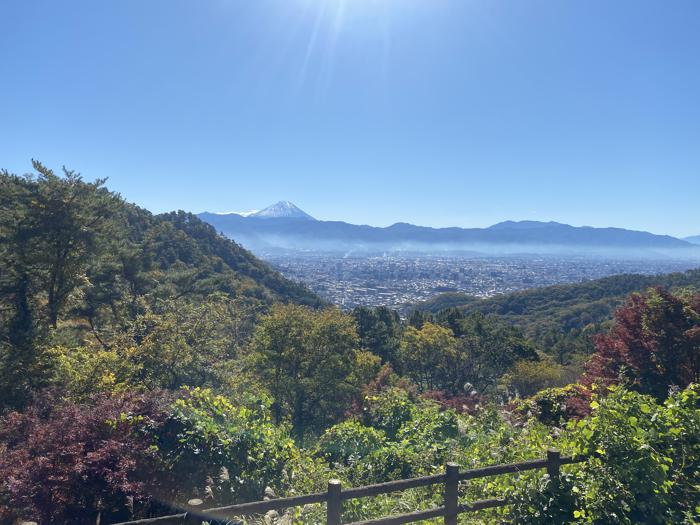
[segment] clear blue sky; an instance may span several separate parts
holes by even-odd
[[[55,168],[65,164],[89,178],[109,177],[109,186],[153,212],[175,209],[221,211],[257,208],[287,198],[318,218],[382,225],[400,221],[436,226],[485,226],[504,219],[556,220],[577,225],[618,226],[679,235],[700,234],[700,2],[696,0],[653,1],[421,0],[175,0],[63,1],[3,0],[0,6],[0,166],[18,173],[29,171],[32,156]]]

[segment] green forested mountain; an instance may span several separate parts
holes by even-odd
[[[218,235],[214,229],[191,214],[179,211],[156,216],[126,201],[103,186],[104,181],[84,182],[78,174],[66,170],[61,176],[35,162],[36,175],[22,177],[0,172],[0,398],[3,406],[20,406],[34,389],[56,381],[56,349],[62,349],[63,362],[73,360],[75,366],[97,366],[84,358],[98,355],[96,348],[115,360],[125,362],[119,352],[134,344],[141,349],[150,336],[159,341],[186,339],[180,343],[193,349],[199,344],[215,348],[213,325],[199,336],[191,329],[191,319],[207,314],[205,321],[213,323],[228,310],[240,322],[226,340],[230,348],[218,353],[218,359],[233,356],[233,347],[243,343],[256,317],[276,301],[318,306],[323,302],[303,286],[290,281],[232,241]],[[177,386],[212,363],[216,352],[196,365],[172,351],[169,358],[183,368],[151,381],[154,386]],[[168,358],[150,348],[138,366],[147,367],[149,362],[167,362]],[[169,322],[180,326],[178,334],[164,329]],[[104,361],[102,370],[106,375],[111,365]],[[138,373],[152,376],[152,370]],[[202,351],[191,355],[203,357]]]
[[[154,254],[159,262],[168,266],[172,261],[172,256],[176,255],[176,262],[181,262],[199,268],[204,267],[213,274],[229,275],[240,283],[240,287],[233,286],[229,292],[256,297],[265,302],[269,303],[274,301],[291,302],[312,306],[319,306],[323,303],[321,299],[301,284],[290,281],[238,244],[219,234],[209,225],[190,213],[179,211],[149,217],[154,225],[164,225],[166,238],[159,239],[159,246],[164,248]],[[176,233],[168,238],[172,231]]]
[[[552,330],[563,332],[584,328],[589,325],[610,320],[615,309],[622,305],[629,294],[636,292],[642,292],[651,287],[660,286],[671,289],[686,288],[700,289],[700,270],[692,270],[687,272],[651,276],[647,275],[629,274],[617,275],[580,283],[542,287],[482,299],[460,293],[443,294],[421,304],[416,308],[420,311],[436,313],[449,308],[457,308],[466,313],[478,312],[489,315],[496,315],[523,329],[527,335],[534,336]]]
[[[74,315],[92,316],[94,307],[103,302],[117,316],[117,302],[144,296],[153,299],[167,295],[190,296],[222,292],[231,297],[247,297],[268,305],[275,301],[320,305],[320,299],[301,285],[291,282],[235,243],[221,236],[210,226],[191,214],[180,211],[156,215],[129,203],[104,188],[101,181],[86,183],[74,172],[66,172],[62,178],[36,162],[37,177],[18,177],[5,172],[0,174],[0,214],[0,260],[3,272],[0,278],[4,301],[30,309],[34,320],[46,316],[51,325]],[[13,308],[2,310],[6,316]]]
[[[451,317],[451,311],[459,311],[461,315],[486,315],[519,329],[542,352],[550,356],[561,365],[583,361],[594,351],[593,336],[609,328],[615,311],[624,304],[630,294],[643,292],[653,287],[662,287],[672,290],[687,289],[700,290],[700,269],[690,271],[655,276],[632,274],[622,274],[580,283],[542,287],[482,299],[460,293],[446,293],[417,306],[414,316],[434,314],[443,319]]]

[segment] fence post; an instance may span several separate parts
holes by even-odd
[[[560,451],[555,449],[547,449],[547,472],[551,479],[558,478],[560,472],[561,458]]]
[[[332,479],[328,481],[327,496],[327,525],[341,525],[341,514],[342,510],[341,491],[341,481],[336,479]]]
[[[445,525],[457,525],[458,509],[458,497],[459,475],[459,465],[452,463],[446,463],[446,476],[444,498],[445,513],[444,522]]]

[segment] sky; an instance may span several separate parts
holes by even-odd
[[[700,3],[696,0],[567,0],[188,0],[50,1],[2,0],[0,10],[0,167],[19,174],[29,172],[32,157],[57,170],[64,165],[89,179],[108,177],[108,187],[155,213],[176,209],[219,212],[258,209],[279,200],[289,200],[317,218],[383,226],[401,221],[430,226],[479,227],[510,219],[553,220],[576,225],[615,226],[681,236],[700,233]]]

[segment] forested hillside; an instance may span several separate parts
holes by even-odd
[[[516,324],[532,334],[549,327],[564,330],[583,327],[587,324],[610,320],[615,309],[624,303],[626,297],[632,292],[642,292],[651,287],[660,286],[671,289],[688,287],[693,288],[700,288],[700,270],[692,270],[688,272],[656,275],[622,274],[579,283],[541,287],[482,299],[460,293],[449,293],[440,295],[419,305],[417,310],[435,313],[448,308],[458,308],[466,313],[477,312],[501,316]]]
[[[86,182],[69,170],[60,175],[35,162],[36,175],[21,177],[2,172],[0,184],[0,523],[9,525],[29,519],[44,524],[105,524],[175,512],[196,497],[208,507],[322,491],[330,478],[340,478],[347,487],[442,472],[448,460],[468,468],[541,457],[548,446],[590,459],[567,467],[558,479],[534,472],[461,485],[463,501],[506,496],[512,505],[475,514],[462,523],[585,524],[696,523],[700,512],[700,398],[696,384],[700,378],[700,295],[687,288],[698,278],[696,272],[666,278],[673,292],[657,287],[620,299],[641,280],[630,276],[578,287],[560,287],[479,303],[472,309],[447,308],[434,314],[417,311],[406,321],[387,308],[358,308],[347,314],[324,303],[301,286],[288,281],[192,215],[182,212],[154,216],[106,190],[102,181]],[[417,489],[345,504],[344,523],[440,504],[438,490]],[[323,523],[324,508],[309,505],[277,514],[239,517],[248,524]],[[610,320],[591,331],[564,328],[562,322],[595,323],[605,316],[583,318],[583,311],[600,300]],[[549,340],[530,326],[567,307],[573,310],[556,318],[562,337]]]
[[[139,342],[146,336],[144,323],[156,325],[160,322],[186,323],[187,319],[213,309],[235,309],[238,316],[243,312],[262,312],[274,302],[291,302],[319,306],[321,300],[301,285],[289,281],[244,249],[216,233],[213,228],[189,213],[179,212],[156,215],[128,203],[102,186],[104,181],[84,182],[77,173],[67,171],[60,176],[36,162],[37,175],[19,178],[6,172],[0,173],[0,308],[0,340],[4,342],[0,374],[0,398],[5,406],[15,406],[25,401],[30,391],[48,380],[41,370],[45,363],[41,348],[48,341],[61,346],[85,345],[109,351],[126,332]],[[16,369],[25,371],[18,378]]]
[[[542,287],[482,299],[460,293],[442,294],[417,306],[418,311],[436,314],[454,308],[465,314],[479,313],[495,317],[522,330],[524,334],[552,355],[578,351],[585,352],[592,351],[592,346],[588,344],[589,336],[607,328],[612,320],[615,310],[620,307],[631,293],[643,292],[649,288],[659,286],[672,290],[690,289],[700,291],[700,270],[692,270],[687,272],[657,275],[622,274],[580,283]]]

